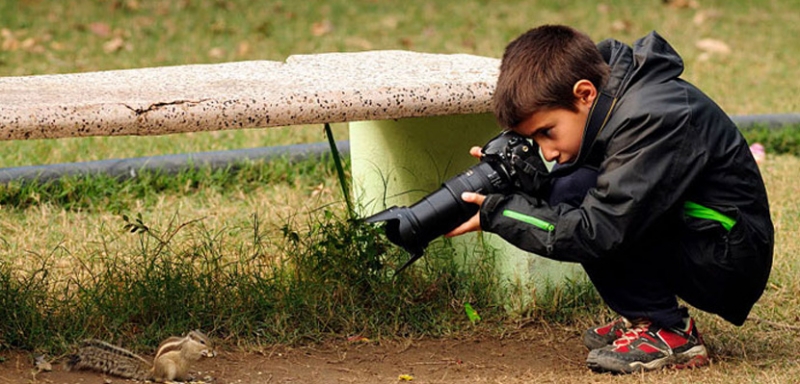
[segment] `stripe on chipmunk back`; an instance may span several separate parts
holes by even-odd
[[[158,357],[170,352],[174,351],[178,351],[181,349],[182,345],[186,338],[174,337],[170,337],[164,342],[159,347],[155,357]]]

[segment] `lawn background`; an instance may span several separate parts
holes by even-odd
[[[730,114],[762,114],[800,111],[797,38],[800,33],[800,3],[796,0],[781,1],[710,0],[634,1],[386,1],[368,0],[302,1],[268,1],[264,2],[208,0],[151,1],[139,0],[8,0],[0,3],[0,76],[47,74],[248,60],[282,61],[292,54],[393,49],[440,53],[465,53],[499,58],[508,42],[531,27],[547,23],[565,23],[585,31],[595,40],[615,38],[629,44],[653,30],[663,35],[685,59],[685,78],[703,89]],[[71,139],[0,143],[0,165],[9,166],[79,161],[320,141],[325,141],[319,126],[307,128],[278,128],[190,134],[163,137]],[[346,129],[336,130],[337,139],[347,139]],[[703,41],[712,48],[697,47]]]
[[[487,333],[527,317],[585,327],[610,316],[587,285],[574,284],[524,313],[507,316],[490,292],[499,288],[491,276],[491,251],[478,255],[481,262],[465,271],[455,267],[450,249],[435,250],[420,263],[423,270],[394,281],[384,266],[404,257],[370,230],[348,220],[331,160],[246,165],[238,172],[195,171],[169,177],[147,175],[125,184],[106,179],[71,179],[44,186],[8,185],[0,189],[0,349],[64,351],[82,336],[99,337],[143,348],[152,347],[160,338],[196,326],[236,344],[313,342],[370,328],[373,337],[441,336],[474,330],[462,312],[467,301],[481,312]],[[667,38],[686,61],[684,78],[700,86],[730,114],[798,113],[800,9],[799,1],[469,1],[282,1],[8,0],[0,3],[0,77],[249,60],[284,60],[292,54],[381,49],[400,49],[438,53],[466,53],[499,58],[506,43],[531,27],[546,23],[566,23],[585,31],[596,40],[611,37],[630,43],[654,29]],[[767,372],[783,383],[799,376],[797,334],[800,260],[798,157],[770,152],[762,169],[769,190],[776,231],[775,269],[764,297],[753,312],[756,320],[736,329],[712,316],[700,315],[713,356],[724,365],[722,381],[755,383]],[[142,137],[93,138],[0,142],[0,167],[18,166],[325,141],[321,125]],[[336,128],[336,139],[347,139],[347,130]]]

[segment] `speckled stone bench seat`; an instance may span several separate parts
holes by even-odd
[[[0,140],[123,135],[158,135],[184,132],[263,127],[477,113],[488,112],[499,63],[497,59],[468,55],[427,54],[402,51],[369,51],[354,53],[335,53],[291,56],[284,62],[254,61],[207,65],[194,65],[71,74],[0,78]]]

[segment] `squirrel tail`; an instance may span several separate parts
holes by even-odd
[[[77,354],[70,355],[66,363],[66,370],[73,370],[87,369],[97,371],[124,378],[144,381],[151,378],[152,374],[152,369],[151,364],[141,357],[123,348],[99,340],[89,339],[82,342]]]

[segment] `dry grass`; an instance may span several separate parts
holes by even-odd
[[[123,230],[124,222],[121,214],[141,214],[146,224],[153,228],[166,228],[173,224],[192,223],[179,232],[175,240],[178,244],[197,236],[198,231],[213,233],[224,232],[229,240],[220,247],[235,247],[250,235],[254,214],[276,238],[280,239],[280,228],[288,223],[303,219],[312,211],[331,204],[335,210],[343,206],[334,177],[317,185],[277,183],[262,186],[253,190],[204,191],[200,193],[172,194],[159,196],[153,204],[138,200],[132,203],[130,211],[118,213],[102,210],[68,210],[60,206],[48,203],[33,206],[21,212],[13,210],[0,210],[0,260],[9,261],[23,270],[37,268],[41,259],[55,256],[61,260],[56,264],[64,271],[70,271],[75,262],[91,262],[92,258],[110,254],[124,254],[137,247],[140,238]]]

